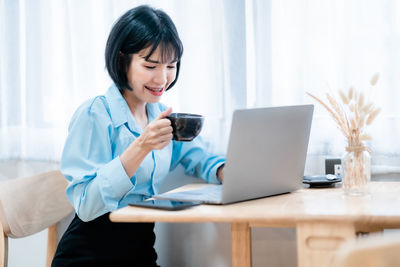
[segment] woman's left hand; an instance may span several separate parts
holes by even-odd
[[[217,177],[220,181],[221,183],[223,182],[224,172],[224,165],[222,166],[219,168],[218,167],[217,173]]]

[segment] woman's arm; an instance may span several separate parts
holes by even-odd
[[[136,139],[131,144],[120,156],[122,164],[129,178],[134,174],[141,164],[148,153],[155,149],[162,149],[170,143],[172,138],[172,129],[169,119],[163,119],[173,111],[171,107],[163,112],[145,128],[142,134]]]
[[[225,157],[215,155],[208,153],[205,147],[201,137],[200,136],[189,142],[178,142],[174,141],[173,146],[173,154],[171,164],[171,170],[175,169],[178,164],[182,164],[185,169],[185,173],[191,175],[202,178],[209,183],[216,183],[218,184],[222,182],[221,177],[223,180],[223,168],[221,169],[220,176],[217,177],[217,171],[225,162]]]
[[[113,158],[112,143],[112,137],[115,130],[110,117],[104,98],[98,97],[93,100],[84,103],[75,113],[70,123],[68,136],[64,148],[61,161],[61,171],[69,182],[66,193],[78,216],[85,221],[89,221],[107,212],[117,209],[119,202],[135,185],[136,177],[129,177],[126,173],[119,157]]]

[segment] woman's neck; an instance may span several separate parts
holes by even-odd
[[[138,99],[132,94],[131,94],[125,90],[124,89],[123,95],[124,99],[125,99],[132,114],[135,119],[135,120],[142,128],[142,129],[146,127],[148,123],[148,117],[146,107],[146,102],[141,101]]]

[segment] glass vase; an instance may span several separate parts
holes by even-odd
[[[371,177],[371,158],[370,153],[363,147],[358,147],[347,147],[346,150],[347,151],[344,155],[342,159],[343,181],[343,187],[345,195],[356,196],[362,196],[368,194],[368,185],[370,181]]]

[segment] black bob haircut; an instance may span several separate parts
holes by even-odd
[[[127,77],[127,72],[132,59],[132,55],[144,49],[151,47],[150,51],[144,60],[148,60],[159,46],[161,50],[161,59],[164,64],[168,60],[177,62],[176,78],[169,86],[166,90],[174,86],[179,76],[180,62],[183,52],[183,46],[175,26],[170,17],[162,10],[152,8],[146,5],[141,5],[128,11],[119,18],[113,26],[107,41],[105,55],[106,68],[111,78],[121,92],[125,89],[133,90],[129,84]]]

